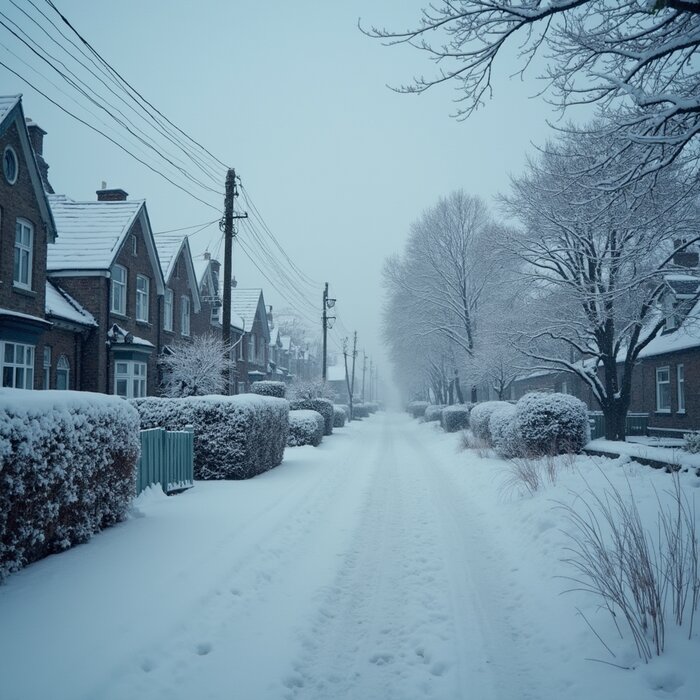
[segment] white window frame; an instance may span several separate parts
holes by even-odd
[[[148,277],[143,275],[138,274],[136,277],[136,320],[147,323],[149,319],[150,287],[150,281]]]
[[[183,337],[190,337],[190,298],[184,294],[181,298],[181,315],[180,313],[181,325],[180,332]]]
[[[0,387],[11,387],[23,389],[34,389],[34,360],[35,346],[26,344],[7,341],[0,341]],[[12,346],[12,360],[6,360],[6,353],[9,346]],[[17,361],[17,356],[18,348],[21,348],[22,361]],[[10,375],[10,379],[6,382],[6,373],[9,369]]]
[[[671,391],[670,370],[670,366],[656,367],[656,413],[671,413]],[[667,405],[662,405],[662,388],[664,388],[667,393]],[[661,379],[660,375],[665,372],[666,379]]]
[[[677,397],[678,413],[682,414],[686,413],[685,396],[685,387],[684,364],[677,364]]]
[[[163,330],[173,332],[174,299],[174,294],[172,289],[166,287],[164,297],[164,307]]]
[[[110,312],[124,316],[126,316],[126,304],[128,285],[128,274],[126,268],[118,264],[113,266],[111,273],[110,300]],[[117,279],[116,274],[117,270],[124,275],[122,279]]]
[[[34,236],[34,228],[31,222],[21,218],[17,218],[15,226],[14,257],[13,260],[13,286],[24,289],[31,290],[32,286],[32,272],[33,258]],[[25,231],[28,235],[28,243],[23,242],[22,240],[18,241],[18,235],[22,238]],[[23,262],[26,266],[26,280],[22,268]]]
[[[51,346],[45,345],[43,351],[43,389],[46,390],[50,389],[51,364],[52,360],[51,354],[52,350]]]
[[[146,362],[135,360],[127,360],[115,359],[114,364],[114,394],[127,399],[136,398],[141,398],[147,396],[147,377],[148,371]],[[120,392],[120,383],[123,383],[124,391]]]
[[[56,370],[56,389],[69,390],[70,388],[70,363],[65,355],[60,355],[57,361]],[[60,386],[62,377],[65,377],[65,387]]]

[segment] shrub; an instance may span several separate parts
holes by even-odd
[[[330,400],[331,402],[337,398],[337,394],[329,383],[321,380],[315,380],[311,381],[295,381],[289,385],[287,394],[290,400],[295,400],[315,399],[322,398]]]
[[[700,432],[693,433],[688,433],[684,434],[684,441],[685,439],[684,448],[685,450],[693,454],[700,453]]]
[[[311,410],[316,411],[324,417],[324,435],[331,435],[332,433],[334,418],[334,411],[332,402],[328,399],[316,398],[311,398],[307,399],[301,399],[290,401],[290,408],[293,410]]]
[[[493,412],[500,409],[505,405],[511,405],[506,402],[500,401],[486,401],[475,404],[470,417],[470,427],[475,437],[483,441],[491,446],[493,444],[490,432],[490,419]]]
[[[491,412],[489,422],[489,433],[491,440],[491,444],[500,456],[508,459],[518,457],[520,453],[520,440],[515,421],[515,406],[506,402],[504,402]]]
[[[424,416],[425,410],[428,407],[429,403],[425,401],[411,401],[407,407],[407,412],[414,418],[421,418]]]
[[[316,411],[310,410],[291,410],[289,413],[289,432],[287,445],[291,447],[306,445],[318,446],[321,442],[323,438],[325,421],[323,416]]]
[[[441,415],[442,411],[445,407],[441,405],[429,405],[425,410],[424,414],[424,418],[425,422],[432,422],[441,420]]]
[[[255,394],[280,398],[285,398],[286,392],[286,386],[284,382],[278,381],[256,381],[251,384],[251,392]]]
[[[51,553],[58,552],[89,539],[95,532],[124,519],[135,492],[137,462],[140,450],[138,413],[127,402],[117,397],[85,392],[63,391],[33,392],[3,388],[0,392],[0,581],[12,572]]]
[[[369,417],[369,411],[367,405],[361,402],[353,403],[353,419],[360,419]]]
[[[333,428],[339,428],[344,427],[345,423],[347,419],[347,414],[343,406],[337,405],[333,405],[334,413],[334,417]]]
[[[365,406],[366,406],[369,413],[370,414],[376,413],[379,409],[378,403],[374,402],[365,402]]]
[[[443,429],[447,432],[455,432],[468,428],[470,423],[470,413],[472,409],[472,404],[456,404],[442,408],[441,415],[441,424]]]
[[[578,453],[590,439],[590,429],[586,404],[571,395],[557,393],[530,393],[522,397],[516,404],[515,427],[521,438],[522,451],[529,456],[550,455],[568,452]]]
[[[249,394],[236,396],[189,397],[181,399],[146,398],[132,401],[140,413],[142,428],[162,427],[171,430],[182,430],[188,425],[195,425],[194,446],[194,474],[196,479],[246,479],[278,466],[282,461],[287,440],[289,403],[282,399]]]

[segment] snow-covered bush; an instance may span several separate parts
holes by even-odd
[[[441,412],[445,407],[441,405],[430,405],[425,409],[424,416],[424,421],[426,422],[441,421]]]
[[[354,403],[353,404],[353,419],[360,419],[369,417],[369,411],[366,403],[360,402]]]
[[[519,456],[520,444],[520,440],[515,422],[515,406],[507,402],[502,402],[502,404],[491,412],[489,422],[489,432],[491,440],[491,445],[497,452],[502,457],[509,459]]]
[[[568,394],[556,393],[530,393],[522,397],[516,404],[515,426],[520,436],[523,453],[529,456],[550,455],[573,452],[577,454],[590,439],[590,428],[587,407],[582,401]]]
[[[378,404],[375,402],[365,402],[365,404],[369,413],[372,414],[377,412],[379,408]]]
[[[140,413],[142,428],[162,427],[171,430],[182,430],[188,425],[194,425],[194,475],[196,479],[247,479],[277,466],[282,462],[285,447],[287,443],[289,403],[285,399],[248,394],[234,396],[212,396],[177,399],[146,398],[132,401]]]
[[[407,407],[407,412],[414,418],[423,418],[425,411],[429,404],[427,401],[410,401]]]
[[[291,447],[306,445],[318,446],[321,442],[323,438],[325,421],[323,416],[316,411],[310,410],[291,410],[289,413],[289,432],[287,445]]]
[[[287,397],[291,400],[315,399],[322,398],[332,401],[338,397],[330,384],[321,380],[314,380],[312,381],[295,381],[288,386],[287,393]]]
[[[498,401],[486,401],[478,403],[473,407],[470,418],[470,428],[476,438],[491,446],[493,444],[490,432],[490,419],[493,412],[500,409],[505,405],[510,405],[506,402]]]
[[[700,432],[696,432],[692,433],[688,433],[684,434],[684,449],[689,452],[695,454],[700,452]]]
[[[289,407],[293,410],[311,410],[316,411],[324,417],[324,435],[331,435],[332,433],[334,418],[334,411],[332,402],[330,400],[321,398],[304,399],[292,400]]]
[[[0,394],[0,581],[10,573],[49,554],[88,540],[95,532],[124,519],[135,493],[136,465],[140,451],[139,418],[132,406],[118,397],[75,391],[32,391],[1,389]]]
[[[256,381],[251,384],[251,392],[255,394],[280,398],[285,398],[286,392],[286,383],[279,381]]]
[[[347,414],[344,407],[339,405],[334,405],[334,420],[333,427],[336,428],[344,427],[347,419]]]
[[[467,428],[470,424],[470,413],[472,409],[472,404],[456,404],[442,408],[440,419],[442,428],[447,432],[456,432]]]

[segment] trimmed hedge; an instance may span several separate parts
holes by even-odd
[[[289,403],[283,399],[250,394],[234,396],[210,396],[175,399],[153,398],[132,400],[140,415],[142,428],[162,427],[171,430],[182,430],[188,425],[195,426],[194,443],[194,475],[196,479],[210,480],[217,479],[247,479],[277,466],[282,462],[289,429]]]
[[[344,407],[338,405],[334,405],[334,417],[333,428],[339,428],[344,427],[347,419],[347,414]]]
[[[290,408],[293,410],[311,410],[316,411],[324,417],[324,435],[331,435],[333,427],[334,415],[333,405],[331,401],[327,399],[315,398],[310,398],[306,399],[301,399],[290,401]]]
[[[470,415],[472,408],[472,404],[456,404],[450,406],[444,407],[441,412],[441,416],[440,420],[442,428],[447,432],[456,432],[468,428],[470,424]]]
[[[492,444],[492,440],[490,432],[490,419],[493,412],[499,410],[505,405],[511,405],[504,401],[486,401],[478,403],[473,407],[470,419],[470,429],[476,438],[490,445]]]
[[[0,392],[0,581],[13,572],[32,562],[90,539],[93,534],[125,518],[135,492],[137,463],[140,452],[139,420],[137,411],[121,398],[85,392],[65,391],[29,391],[2,388]]]
[[[408,404],[407,408],[407,412],[414,418],[423,418],[425,411],[429,404],[427,401],[413,401]]]
[[[356,403],[353,403],[353,410],[352,408],[353,415],[353,419],[360,419],[369,417],[369,412],[367,404],[360,402]]]
[[[321,442],[323,438],[325,421],[323,416],[316,411],[308,410],[291,410],[289,413],[289,433],[287,443],[289,447],[301,446],[306,445],[318,446]]]
[[[582,401],[568,394],[556,393],[532,393],[524,395],[517,403],[514,421],[515,427],[521,440],[522,450],[526,455],[535,456],[574,452],[579,453],[590,438],[590,430],[587,407]]]
[[[497,408],[491,412],[489,423],[489,432],[491,439],[491,445],[501,457],[508,458],[513,458],[519,456],[521,451],[521,440],[515,424],[515,416],[516,410],[515,406],[507,402],[503,402],[503,405]]]
[[[441,419],[442,410],[446,407],[442,405],[429,405],[425,410],[424,414],[424,418],[425,422],[432,422],[436,421],[440,423]]]
[[[251,393],[266,396],[281,398],[285,398],[286,394],[286,383],[279,381],[274,381],[264,380],[251,383]]]

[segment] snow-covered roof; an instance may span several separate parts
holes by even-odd
[[[108,339],[114,344],[140,345],[147,347],[154,348],[155,346],[148,340],[134,335],[117,324],[113,324],[113,326],[108,330],[107,335]]]
[[[245,326],[245,331],[249,332],[253,327],[256,314],[261,303],[264,311],[264,302],[262,302],[262,289],[249,289],[233,288],[231,291],[231,300],[232,310],[241,317]],[[265,319],[263,325],[265,329],[268,326]]]
[[[671,332],[658,335],[640,352],[639,358],[643,358],[658,355],[699,347],[700,347],[700,302],[699,300],[677,329]]]
[[[0,124],[1,124],[14,107],[19,103],[21,99],[21,94],[16,95],[0,96]]]
[[[134,222],[144,206],[144,200],[120,201],[98,201],[80,202],[72,200],[64,195],[49,195],[49,200],[58,231],[58,241],[48,248],[47,268],[49,272],[61,270],[108,270],[111,266]]]
[[[280,339],[280,335],[279,328],[277,327],[273,327],[270,331],[270,344],[273,345],[277,345],[277,344]]]
[[[92,326],[98,325],[92,314],[88,311],[67,293],[50,282],[46,281],[46,299],[45,304],[46,314],[58,318],[66,320],[83,325]]]
[[[199,313],[201,309],[201,302],[198,279],[194,267],[187,237],[175,234],[171,235],[156,235],[154,239],[165,283],[167,284],[175,270],[177,260],[181,253],[184,255],[186,269],[193,295],[195,313]]]
[[[280,339],[282,344],[282,348],[286,350],[291,350],[292,340],[290,336],[281,336]]]
[[[16,318],[21,320],[37,322],[42,324],[46,326],[52,325],[44,319],[40,317],[35,316],[0,307],[0,316],[7,317],[11,317]]]
[[[327,381],[345,381],[345,369],[343,365],[332,365],[327,367]]]

